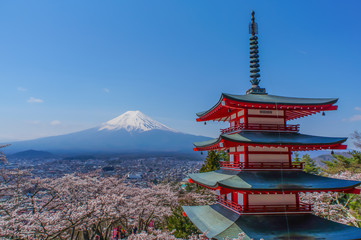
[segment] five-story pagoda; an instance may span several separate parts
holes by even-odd
[[[218,239],[237,237],[239,233],[245,233],[245,239],[345,239],[361,239],[361,229],[337,223],[312,215],[312,205],[303,203],[299,200],[299,193],[312,192],[341,192],[359,194],[359,189],[355,189],[361,182],[335,179],[304,173],[302,163],[292,162],[291,158],[292,152],[325,149],[346,149],[346,138],[324,137],[303,134],[299,133],[299,125],[288,125],[287,121],[322,112],[336,110],[337,98],[306,98],[284,97],[267,94],[265,89],[259,87],[260,79],[259,68],[257,26],[252,11],[252,20],[249,28],[250,32],[250,62],[251,82],[252,86],[245,95],[222,94],[218,103],[208,110],[197,114],[197,121],[226,121],[230,122],[230,127],[221,130],[221,135],[216,139],[195,143],[194,151],[225,150],[229,155],[229,161],[220,163],[222,169],[211,172],[190,174],[189,181],[216,191],[218,200],[217,204],[209,206],[187,206],[183,207],[185,213],[196,226],[210,238]]]

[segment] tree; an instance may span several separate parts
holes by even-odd
[[[303,167],[304,167],[303,171],[307,173],[315,174],[319,174],[320,172],[320,167],[318,167],[316,163],[308,154],[304,154],[301,159],[301,162],[303,162]]]
[[[296,162],[303,162],[303,171],[307,173],[315,174],[319,174],[320,172],[320,168],[318,167],[317,166],[316,162],[311,158],[309,154],[304,154],[300,159],[299,154],[300,153],[295,152],[294,154],[293,161]]]
[[[199,232],[197,228],[189,219],[189,218],[183,215],[183,210],[181,206],[209,205],[213,205],[216,201],[216,197],[215,192],[205,188],[200,188],[194,187],[194,188],[190,186],[188,190],[184,191],[184,190],[179,191],[178,197],[178,201],[179,205],[177,207],[173,208],[172,215],[166,218],[167,225],[167,229],[173,233],[175,237],[179,238],[186,239],[193,234],[198,234]]]
[[[299,153],[298,152],[294,152],[294,154],[293,161],[296,162],[300,162],[301,160],[300,156],[299,158]]]
[[[173,232],[164,232],[157,230],[152,230],[147,233],[148,232],[143,232],[138,234],[129,236],[127,239],[130,240],[160,240],[158,239],[167,240],[181,240],[180,238],[176,238],[172,233]],[[202,233],[204,234],[193,234],[187,238],[184,239],[195,240],[207,240],[206,234]],[[249,239],[245,234],[244,232],[240,233],[239,233],[237,238],[233,238],[232,240],[244,240]],[[227,237],[223,239],[226,240],[231,240],[231,238]],[[262,237],[260,240],[264,240]]]
[[[315,215],[334,221],[338,222],[343,224],[352,225],[356,227],[361,227],[361,208],[360,210],[361,202],[361,197],[358,195],[333,192],[323,192],[319,193],[304,193],[300,194],[300,198],[302,202],[313,204],[313,211]],[[361,174],[356,174],[349,172],[344,172],[337,174],[328,174],[327,177],[342,179],[355,180],[361,181]]]
[[[174,209],[173,210],[172,215],[166,219],[167,223],[167,228],[170,230],[174,230],[172,232],[175,237],[185,239],[189,236],[195,233],[199,232],[195,225],[190,221],[188,217],[184,216],[183,215],[183,210],[181,206],[179,206]]]
[[[218,170],[220,167],[220,161],[228,161],[228,156],[227,152],[223,151],[209,150],[206,159],[200,170],[200,172],[208,172]]]
[[[357,131],[354,131],[354,132],[351,136],[352,139],[354,140],[353,143],[357,148],[361,148],[361,133]]]
[[[361,152],[353,150],[355,151],[349,151],[350,157],[344,156],[345,155],[333,154],[332,156],[333,158],[329,161],[324,161],[322,162],[326,165],[326,169],[324,171],[330,174],[335,174],[345,172],[345,171],[353,173],[361,173]]]
[[[110,239],[111,230],[119,225],[128,232],[132,231],[132,226],[136,225],[139,231],[147,230],[150,222],[153,221],[155,225],[163,224],[163,219],[172,214],[172,209],[177,203],[177,193],[172,190],[170,186],[161,184],[147,188],[139,188],[126,185],[122,179],[112,177],[102,178],[86,174],[82,175],[67,175],[61,178],[55,179],[46,178],[42,179],[37,178],[25,171],[17,171],[1,170],[0,175],[0,192],[2,200],[0,204],[0,237],[22,239],[75,239],[93,239],[97,234],[101,240]]]
[[[7,160],[5,154],[2,152],[0,152],[0,162],[4,163],[5,165],[7,162]],[[0,145],[0,148],[3,148],[8,146],[11,144],[8,144],[4,145]]]

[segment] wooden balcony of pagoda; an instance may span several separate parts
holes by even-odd
[[[246,205],[248,206],[240,205],[238,204],[229,200],[225,200],[223,196],[217,196],[217,203],[239,214],[249,214],[270,213],[308,213],[312,212],[312,204],[308,204],[300,202],[299,204],[293,204],[271,205]]]
[[[220,161],[220,168],[243,169],[287,169],[302,170],[303,168],[303,162],[290,162],[292,163],[286,162],[251,162],[247,163],[243,162],[237,163],[232,163],[228,161]]]
[[[221,134],[223,134],[240,131],[243,130],[264,131],[273,131],[292,132],[298,132],[300,127],[300,125],[299,124],[293,125],[270,124],[247,124],[241,123],[241,124],[234,126],[228,127],[230,128],[221,129]]]

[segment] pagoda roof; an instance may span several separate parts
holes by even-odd
[[[222,93],[222,94],[218,102],[211,109],[195,114],[199,117],[196,121],[206,121],[210,120],[227,121],[226,115],[227,117],[234,113],[228,110],[238,110],[246,108],[253,108],[257,109],[261,108],[276,109],[285,109],[289,111],[294,111],[286,116],[288,120],[289,120],[313,114],[318,112],[332,110],[336,110],[337,106],[332,105],[338,101],[338,98],[307,98],[287,97],[264,94],[255,94],[237,95]]]
[[[328,220],[309,214],[269,215],[262,214],[252,215],[240,215],[218,204],[208,206],[183,206],[184,211],[189,219],[195,224],[200,231],[205,232],[208,238],[221,240],[229,237],[230,239],[237,238],[239,233],[245,233],[245,240],[254,239],[265,239],[269,240],[290,239],[327,239],[332,240],[361,239],[361,229],[345,225]]]
[[[255,170],[249,171],[237,171],[221,169],[215,171],[209,172],[189,174],[190,179],[195,182],[206,187],[213,188],[221,187],[238,190],[254,192],[260,191],[264,192],[281,191],[327,191],[341,191],[343,190],[348,191],[353,189],[357,186],[361,184],[359,181],[346,180],[324,177],[306,173],[302,171],[283,170],[267,171],[259,171]]]
[[[264,94],[254,94],[238,95],[222,93],[222,95],[230,99],[238,101],[253,103],[267,103],[272,104],[293,105],[320,105],[333,104],[337,102],[339,98],[306,98],[288,97],[272,95]]]
[[[298,147],[317,146],[317,148],[325,148],[338,146],[347,140],[347,138],[329,137],[325,137],[309,135],[302,134],[298,133],[278,132],[245,131],[241,131],[241,132],[229,134],[223,134],[218,137],[220,138],[213,139],[206,141],[193,143],[196,148],[193,150],[203,151],[201,150],[219,149],[217,148],[229,147],[237,145],[260,145],[264,146],[266,145],[289,146],[294,146],[296,150]],[[223,146],[219,144],[222,142]]]

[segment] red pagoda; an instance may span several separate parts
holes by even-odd
[[[292,162],[291,156],[294,151],[303,151],[327,149],[346,149],[346,145],[342,145],[348,138],[323,137],[303,134],[299,133],[300,125],[290,125],[287,121],[327,111],[337,110],[337,98],[302,98],[275,96],[267,94],[265,89],[259,87],[259,71],[257,25],[252,11],[252,17],[250,25],[250,74],[252,87],[243,95],[222,94],[219,101],[210,109],[197,114],[197,121],[226,121],[230,122],[230,127],[221,130],[221,134],[218,138],[203,142],[194,143],[196,151],[221,150],[228,151],[229,161],[220,163],[220,170],[203,173],[190,174],[188,181],[216,191],[218,202],[212,206],[183,206],[184,212],[195,225],[211,239],[236,238],[239,233],[244,233],[246,239],[357,239],[361,239],[361,229],[333,222],[316,216],[312,214],[312,205],[300,201],[299,194],[307,192],[338,192],[359,194],[360,190],[355,188],[361,183],[356,181],[342,180],[330,178],[310,174],[303,172],[303,164],[299,162]]]

